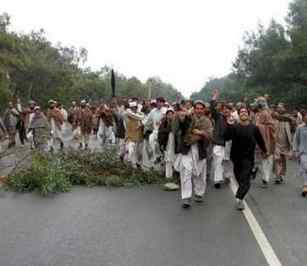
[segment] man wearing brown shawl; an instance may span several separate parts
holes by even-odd
[[[49,101],[49,106],[47,114],[47,118],[51,128],[51,130],[50,151],[54,151],[54,145],[56,140],[60,142],[60,148],[62,149],[64,148],[64,144],[62,140],[62,126],[64,122],[64,118],[62,112],[56,107],[57,103],[56,101],[52,100]]]
[[[195,100],[193,114],[191,115],[187,112],[178,112],[178,128],[175,133],[177,136],[177,133],[182,132],[178,139],[176,135],[176,153],[179,154],[175,164],[175,169],[180,172],[181,186],[182,208],[189,208],[191,205],[191,201],[194,185],[195,202],[202,202],[206,190],[207,150],[209,142],[212,140],[213,128],[211,121],[204,114],[206,107],[204,102]]]
[[[275,181],[276,184],[280,184],[283,182],[286,175],[287,165],[287,158],[292,156],[291,148],[292,150],[292,141],[291,128],[290,124],[292,120],[290,116],[286,114],[286,110],[283,104],[279,103],[276,109],[277,113],[274,113],[273,117],[274,117],[276,125],[276,141],[274,157],[274,171],[276,176]]]
[[[113,131],[113,126],[114,126],[112,109],[108,106],[104,104],[100,106],[100,107],[97,114],[98,118],[98,122],[99,128],[98,130],[102,145],[107,144],[105,143],[111,144],[115,142],[115,137]]]
[[[86,102],[87,101],[83,100],[82,99],[79,111],[77,116],[78,126],[80,126],[81,134],[81,141],[79,145],[80,150],[81,148],[82,150],[83,146],[86,151],[88,149],[89,139],[91,133],[93,128],[93,114]]]
[[[258,112],[255,117],[256,122],[256,126],[258,127],[265,142],[268,158],[263,158],[260,154],[258,148],[257,157],[258,161],[260,161],[261,167],[260,167],[262,174],[262,180],[263,188],[266,188],[270,179],[273,168],[273,155],[275,150],[276,132],[275,124],[271,114],[271,112],[264,97],[259,97],[257,100],[258,108]]]
[[[50,127],[47,119],[41,110],[39,106],[35,106],[34,109],[34,113],[33,117],[30,122],[29,127],[29,131],[31,131],[33,135],[34,148],[40,151],[46,151],[48,143],[48,140],[50,136]]]

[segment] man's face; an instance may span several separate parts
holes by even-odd
[[[205,111],[205,107],[201,104],[196,104],[194,108],[194,113],[197,114],[195,115],[199,117],[203,115],[204,115]]]
[[[160,109],[161,109],[164,103],[160,101],[157,101],[157,108]]]
[[[307,112],[303,117],[304,124],[305,122],[307,125]]]
[[[189,110],[190,109],[192,108],[192,103],[189,101],[187,101],[185,105],[185,108]]]
[[[11,102],[8,103],[9,108],[13,108],[13,103]]]
[[[74,107],[76,106],[76,102],[74,100],[72,103],[73,108]]]
[[[249,115],[247,109],[245,108],[241,108],[239,112],[239,116],[241,121],[247,121],[249,119]]]
[[[277,112],[281,114],[285,113],[285,111],[286,111],[284,107],[280,106],[279,105],[276,109]]]
[[[138,112],[137,111],[137,107],[131,107],[131,111],[134,113]]]
[[[226,107],[224,107],[222,113],[223,111],[223,115],[226,117],[229,117],[231,114],[231,110]]]
[[[168,120],[172,120],[173,116],[174,115],[172,111],[169,111],[166,116]]]

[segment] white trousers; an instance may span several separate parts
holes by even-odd
[[[126,148],[125,139],[118,139],[119,151],[118,150],[119,157],[123,158],[126,152]]]
[[[188,199],[192,197],[193,189],[194,184],[194,194],[202,197],[205,193],[207,185],[206,180],[206,172],[207,164],[206,159],[198,160],[198,150],[197,152],[197,156],[195,156],[195,151],[194,147],[198,146],[192,146],[189,154],[181,156],[180,170],[181,188],[181,195],[182,199]],[[193,184],[192,182],[193,179]]]
[[[140,142],[136,142],[128,141],[126,146],[127,154],[127,159],[126,157],[127,162],[131,163],[132,167],[137,168],[137,165],[140,164],[140,153],[142,149],[142,143]]]
[[[89,143],[90,135],[88,134],[81,134],[81,144],[85,146],[86,145],[87,147]]]
[[[262,179],[266,181],[267,182],[271,181],[270,180],[273,169],[273,157],[272,155],[267,158],[268,159],[263,159],[261,160],[260,169],[262,177]]]
[[[223,181],[224,179],[223,175],[224,173],[223,162],[225,155],[225,148],[224,146],[216,145],[213,148],[213,169],[214,183],[219,183]]]
[[[170,162],[166,161],[165,164],[165,177],[169,179],[173,177],[173,162]]]
[[[300,156],[299,161],[299,172],[300,174],[303,178],[304,186],[307,186],[307,154],[304,154]]]

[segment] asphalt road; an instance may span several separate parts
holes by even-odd
[[[20,265],[39,266],[52,265],[94,266],[98,265],[107,266],[179,266],[183,265],[196,266],[259,266],[268,264],[243,214],[234,209],[234,197],[229,187],[216,191],[210,185],[205,201],[202,205],[194,203],[190,211],[181,209],[178,192],[164,192],[157,186],[147,186],[136,188],[121,188],[117,189],[76,187],[69,193],[43,198],[35,194],[21,194],[10,192],[1,192],[0,201],[0,266]],[[248,197],[247,202],[272,246],[282,265],[293,266],[307,265],[307,199],[300,197],[302,181],[296,174],[295,164],[290,162],[288,179],[285,185],[272,185],[267,189],[260,188],[260,180],[256,180]]]

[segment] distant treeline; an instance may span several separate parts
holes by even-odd
[[[93,101],[108,100],[111,96],[111,86],[110,82],[111,70],[108,66],[104,66],[98,71],[93,71],[89,68],[82,67],[86,61],[88,53],[86,49],[82,48],[78,49],[74,47],[64,47],[60,44],[54,45],[46,39],[44,30],[27,34],[21,34],[9,30],[10,26],[10,17],[7,13],[0,14],[0,109],[2,111],[8,100],[20,97],[23,102],[30,100],[35,100],[44,106],[49,99],[58,99],[64,104],[69,104],[71,100],[78,100],[84,98]],[[118,96],[131,96],[143,98],[147,98],[151,89],[151,97],[163,96],[170,101],[175,101],[177,96],[183,97],[173,86],[164,82],[158,77],[149,78],[144,84],[135,77],[129,78],[120,73],[116,73],[116,87]]]

